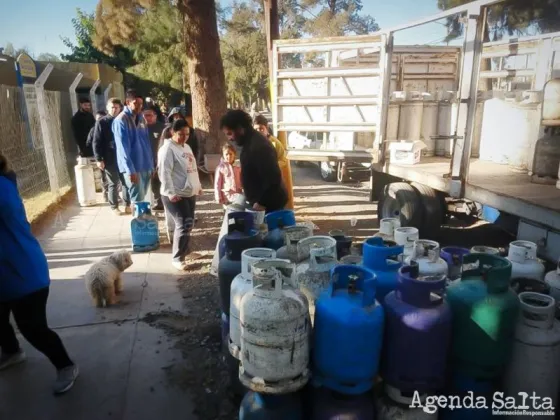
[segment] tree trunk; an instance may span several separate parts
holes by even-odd
[[[220,153],[221,145],[225,140],[219,126],[220,119],[225,112],[227,103],[224,70],[221,56],[216,14],[215,0],[181,0],[178,5],[184,20],[185,47],[188,59],[188,66],[190,90],[192,95],[194,126],[204,134],[202,141],[203,149],[207,154]]]

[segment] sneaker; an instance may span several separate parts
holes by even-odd
[[[116,208],[111,210],[113,211],[112,212],[117,216],[121,216],[123,213],[119,210],[121,209]]]
[[[184,263],[182,262],[173,261],[172,264],[172,265],[176,270],[181,271],[185,271],[186,269],[186,267]]]
[[[1,371],[10,367],[21,363],[26,360],[26,355],[24,351],[20,349],[19,351],[13,354],[0,354],[0,371]]]
[[[76,364],[57,371],[57,378],[54,385],[53,390],[55,394],[62,394],[66,392],[72,388],[76,379],[79,375],[79,370]]]
[[[130,206],[125,206],[125,214],[132,214],[132,210]]]
[[[154,205],[152,208],[153,211],[164,211],[164,209],[163,205]]]

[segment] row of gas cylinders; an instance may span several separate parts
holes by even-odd
[[[396,228],[390,233],[385,219],[379,236],[366,240],[363,246],[363,266],[338,265],[336,238],[312,237],[309,229],[303,226],[285,227],[296,219],[284,212],[280,217],[272,213],[272,220],[263,242],[270,246],[272,236],[282,237],[286,245],[275,252],[273,248],[240,249],[261,244],[263,239],[255,230],[231,229],[225,237],[225,254],[220,263],[220,282],[225,340],[231,354],[230,365],[240,393],[249,388],[240,410],[242,419],[263,418],[302,418],[292,403],[310,379],[324,400],[320,403],[327,411],[316,410],[309,418],[329,419],[348,414],[354,419],[373,418],[370,393],[378,373],[383,378],[387,396],[377,408],[381,418],[435,418],[420,409],[407,409],[417,391],[420,399],[445,388],[450,372],[453,384],[449,389],[454,395],[471,391],[487,395],[505,375],[505,389],[508,394],[537,390],[539,395],[556,399],[560,369],[560,327],[554,318],[555,299],[540,293],[524,292],[518,298],[510,286],[512,268],[535,281],[541,281],[545,270],[533,256],[534,243],[511,243],[509,258],[454,249],[442,250],[450,264],[440,258],[439,245],[432,241],[421,241],[411,228]],[[485,414],[454,411],[446,413],[447,418],[468,418]],[[242,224],[233,216],[231,226],[252,225],[245,218]],[[459,265],[458,275],[449,272]],[[536,365],[524,363],[529,357]]]

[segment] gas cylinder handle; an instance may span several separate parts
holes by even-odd
[[[398,262],[403,262],[398,258],[403,254],[404,248],[402,245],[398,245],[393,241],[386,241],[379,237],[367,238],[363,245],[363,250],[364,264],[369,268],[374,269],[388,269],[390,265],[387,260],[394,259]]]
[[[328,295],[332,297],[336,290],[344,289],[348,289],[349,293],[362,292],[362,307],[370,306],[374,304],[377,284],[376,279],[376,275],[371,271],[366,268],[353,265],[339,265],[331,268],[331,278],[332,280],[328,290]]]
[[[522,263],[528,260],[532,260],[536,259],[537,250],[537,246],[535,243],[528,241],[512,241],[510,245],[508,253],[508,259],[515,262]]]
[[[242,275],[245,277],[252,277],[252,267],[255,262],[268,259],[274,259],[276,256],[276,251],[272,249],[268,248],[251,248],[242,252],[241,258],[242,270]]]
[[[286,283],[292,287],[296,287],[296,265],[289,260],[283,259],[272,258],[272,259],[261,260],[253,264],[253,280],[256,276],[256,269],[263,269],[263,267],[270,269],[274,269],[278,274],[281,280],[282,284]]]
[[[447,276],[443,274],[431,276],[420,276],[419,271],[419,266],[417,262],[413,260],[410,264],[399,268],[397,288],[396,292],[398,297],[404,301],[413,304],[420,304],[424,307],[429,307],[435,305],[439,305],[443,300]],[[438,299],[432,300],[432,294],[436,295]]]
[[[275,264],[270,262],[278,260],[263,260],[253,263],[253,276],[252,285],[255,294],[268,294],[272,293],[279,296],[282,292],[283,278],[281,273]]]
[[[438,260],[440,252],[440,247],[439,243],[434,241],[421,239],[414,242],[414,248],[412,256],[413,259],[416,259],[420,257],[427,257],[431,262],[435,262]]]
[[[549,329],[553,327],[555,319],[556,308],[555,299],[551,296],[533,292],[523,292],[519,294],[521,316],[521,322],[529,326],[542,329]]]
[[[248,231],[254,227],[254,218],[250,213],[246,212],[232,212],[228,214],[228,234],[235,232],[244,232]]]
[[[326,268],[330,269],[337,261],[336,245],[334,246],[329,246],[314,248],[310,248],[310,261],[309,266],[311,270],[317,270],[321,268]],[[320,258],[323,261],[319,261]]]

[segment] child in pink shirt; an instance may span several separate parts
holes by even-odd
[[[222,147],[223,156],[220,163],[216,169],[214,186],[215,198],[216,202],[225,206],[226,206],[234,201],[237,195],[242,193],[241,168],[234,165],[236,157],[236,151],[232,145],[227,144]]]

